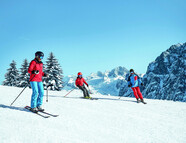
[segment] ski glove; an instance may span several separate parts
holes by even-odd
[[[45,72],[44,77],[48,77],[48,73],[47,75]]]
[[[79,87],[81,86],[77,85],[78,88],[81,88]]]
[[[88,87],[89,87],[88,83],[87,86]]]
[[[145,84],[141,83],[141,87],[142,86]]]
[[[128,87],[131,87],[131,85],[128,85]]]
[[[39,70],[34,70],[33,69],[32,74],[39,74]]]

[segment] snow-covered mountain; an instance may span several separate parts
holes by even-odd
[[[121,87],[122,87],[127,83],[125,79],[126,75],[128,72],[128,71],[125,67],[121,67],[121,66],[109,71],[107,71],[103,73],[99,71],[95,74],[94,73],[87,77],[87,80],[90,84],[96,90],[100,93],[102,94],[118,96],[119,91]]]
[[[75,81],[77,77],[78,76],[72,75],[68,75],[70,76],[66,76],[63,78],[64,84],[62,85],[64,85],[63,89],[69,90],[70,89],[75,88]]]
[[[145,87],[144,91],[143,92],[144,97],[149,98],[158,99],[162,99],[178,101],[182,101],[186,102],[186,69],[186,43],[182,44],[179,44],[171,46],[170,48],[157,57],[155,61],[149,64],[146,74],[144,76],[143,80]]]
[[[115,68],[110,71],[103,72],[99,71],[96,73],[92,73],[90,76],[86,77],[85,78],[88,83],[89,84],[91,89],[95,91],[93,92],[98,92],[105,95],[111,95],[118,96],[120,89],[127,85],[127,80],[126,82],[125,78],[129,71],[124,67],[120,67],[122,66]],[[64,78],[65,85],[64,89],[68,89],[76,87],[75,86],[74,84],[77,77],[75,76],[68,76]]]
[[[43,108],[49,113],[58,114],[58,117],[43,118],[28,111],[23,108],[27,105],[30,105],[32,90],[27,88],[11,107],[10,104],[16,97],[20,93],[23,88],[0,86],[0,143],[185,143],[186,139],[186,130],[185,126],[186,118],[186,107],[185,103],[177,102],[146,99],[148,104],[145,105],[141,103],[137,104],[134,98],[123,97],[119,100],[117,96],[104,96],[98,93],[91,96],[98,98],[98,100],[92,100],[82,99],[83,93],[79,90],[75,90],[69,94],[65,99],[64,95],[70,91],[65,90],[59,91],[49,91],[49,102],[46,102],[46,97],[44,96]]]

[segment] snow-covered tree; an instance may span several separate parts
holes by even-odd
[[[20,81],[19,85],[20,87],[24,87],[29,83],[29,79],[30,77],[28,71],[29,64],[26,58],[23,62],[22,67],[20,69],[20,76],[19,81]],[[30,84],[29,85],[30,87]]]
[[[5,75],[5,82],[4,80],[3,85],[10,86],[14,86],[18,87],[19,85],[19,73],[16,67],[16,61],[15,63],[14,59],[10,65],[10,68],[6,70],[8,71]]]
[[[47,85],[49,85],[53,84],[53,86],[49,86],[51,87],[48,89],[52,90],[56,90],[60,91],[63,87],[63,74],[62,76],[63,72],[62,69],[60,65],[52,52],[49,54],[49,58],[48,56],[45,67],[46,69],[45,68],[45,73],[48,74],[48,77],[44,79],[44,80],[45,89]]]

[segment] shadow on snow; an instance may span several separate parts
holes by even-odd
[[[28,110],[21,107],[9,106],[1,104],[0,103],[0,108],[4,108],[8,109],[21,111],[28,112],[30,112]]]

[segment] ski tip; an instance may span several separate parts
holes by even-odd
[[[28,106],[23,107],[28,109],[29,108],[30,109],[32,107]]]
[[[50,118],[50,116],[46,116],[43,118]]]

